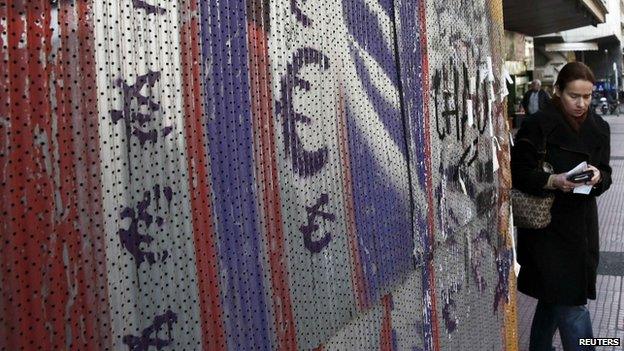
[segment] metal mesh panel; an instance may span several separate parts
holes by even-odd
[[[0,210],[3,216],[0,237],[0,349],[145,350],[297,350],[513,350],[517,348],[506,191],[510,184],[502,89],[502,6],[500,1],[386,0],[298,1],[17,0],[0,3]]]
[[[509,263],[511,256],[506,215],[508,204],[505,193],[497,190],[510,187],[508,172],[505,167],[493,173],[497,167],[508,163],[506,154],[508,137],[503,115],[502,94],[505,84],[502,80],[501,33],[502,13],[501,4],[488,1],[427,1],[429,62],[432,92],[430,104],[431,118],[432,161],[437,212],[435,242],[437,246],[433,262],[440,323],[442,349],[497,349],[507,337],[491,330],[513,330],[516,326],[506,325],[502,312],[506,308],[509,291]],[[513,319],[507,319],[507,324],[515,323]],[[504,347],[515,348],[511,342]]]

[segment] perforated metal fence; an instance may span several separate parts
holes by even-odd
[[[502,6],[500,0],[281,0],[177,0],[0,0],[0,350],[375,350],[516,350],[515,295],[506,191],[510,185],[502,60]]]

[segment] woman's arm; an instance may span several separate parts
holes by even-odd
[[[517,134],[515,144],[511,151],[511,163],[512,183],[513,187],[526,193],[539,196],[544,194],[544,188],[548,182],[550,174],[538,169],[538,164],[543,157],[538,151],[538,145],[543,145],[543,136],[538,122],[535,118],[529,117],[524,122]]]
[[[611,173],[612,175],[612,169],[610,166],[610,130],[609,125],[605,123],[607,131],[607,135],[605,139],[605,144],[602,148],[598,160],[598,164],[594,165],[600,172],[600,179],[598,183],[594,185],[590,195],[598,196],[605,192],[605,191],[609,189],[612,182]]]

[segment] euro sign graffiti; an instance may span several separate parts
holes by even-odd
[[[317,217],[320,217],[324,220],[335,221],[336,218],[334,214],[322,211],[320,208],[329,203],[329,196],[326,194],[321,194],[321,196],[315,205],[311,206],[306,206],[307,218],[308,221],[306,225],[301,226],[300,229],[303,235],[304,245],[307,249],[313,253],[318,253],[329,244],[332,238],[330,233],[325,233],[323,237],[320,240],[316,241],[312,239],[312,234],[321,228],[316,222]]]
[[[297,131],[297,124],[302,123],[309,125],[314,122],[311,118],[297,111],[294,104],[295,90],[310,91],[312,83],[300,77],[300,71],[305,67],[311,65],[317,65],[323,70],[329,69],[329,58],[322,53],[312,48],[299,48],[294,54],[292,62],[288,64],[286,74],[282,77],[280,86],[281,94],[280,100],[276,102],[276,114],[281,118],[282,132],[285,140],[284,144],[286,157],[290,158],[293,169],[298,176],[305,177],[309,177],[320,172],[328,161],[328,147],[324,146],[316,150],[310,151],[305,149],[302,141]]]

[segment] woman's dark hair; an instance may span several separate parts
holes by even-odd
[[[593,73],[589,67],[583,63],[579,62],[570,62],[565,65],[559,73],[555,85],[561,93],[563,92],[567,85],[569,83],[575,80],[585,80],[591,82],[593,85],[595,82],[595,77]]]

